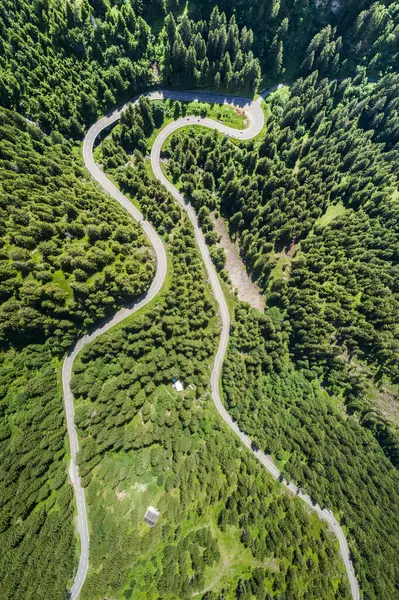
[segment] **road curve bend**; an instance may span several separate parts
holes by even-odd
[[[165,127],[156,138],[151,151],[151,165],[156,178],[164,185],[187,213],[193,226],[195,235],[218,306],[222,325],[222,329],[211,377],[211,387],[214,404],[220,416],[241,441],[274,478],[279,480],[290,492],[300,498],[325,521],[338,538],[340,553],[347,571],[353,600],[360,600],[360,593],[345,535],[338,522],[330,511],[322,508],[293,484],[286,481],[271,457],[256,449],[249,438],[232,419],[223,404],[219,389],[222,366],[227,351],[230,328],[230,317],[226,301],[193,207],[185,202],[183,197],[164,175],[160,165],[160,157],[163,143],[173,132],[188,125],[199,125],[214,129],[230,137],[243,140],[250,140],[263,130],[264,116],[259,103],[279,86],[268,89],[256,102],[240,97],[215,95],[209,93],[157,91],[144,94],[149,100],[168,99],[183,101],[199,101],[209,103],[228,104],[242,108],[247,118],[248,127],[243,130],[234,129],[207,118],[189,117],[176,120]],[[111,319],[80,339],[64,360],[62,371],[63,391],[71,458],[69,473],[74,488],[77,508],[77,527],[81,546],[79,564],[70,593],[71,600],[77,600],[86,577],[89,564],[89,532],[84,492],[80,480],[76,463],[76,455],[79,449],[78,438],[74,421],[74,404],[70,385],[74,360],[83,347],[132,314],[152,300],[160,290],[166,277],[167,261],[165,249],[159,236],[139,211],[106,176],[95,163],[93,156],[94,143],[98,135],[119,119],[127,103],[100,120],[89,129],[83,144],[83,156],[85,164],[94,179],[140,223],[154,249],[157,264],[155,277],[147,293],[137,302],[117,312]]]

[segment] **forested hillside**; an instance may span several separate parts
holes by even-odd
[[[397,516],[399,509],[399,474],[384,454],[370,431],[363,428],[355,418],[346,416],[337,400],[324,391],[317,380],[309,380],[305,372],[288,363],[280,369],[272,368],[271,357],[279,353],[285,332],[280,332],[279,315],[272,309],[269,316],[265,317],[241,307],[235,314],[236,322],[229,354],[224,370],[223,381],[227,404],[232,415],[255,440],[258,445],[276,458],[287,477],[309,492],[323,506],[328,506],[341,515],[342,523],[347,527],[349,541],[359,582],[365,598],[387,599],[396,597],[397,557],[399,546],[399,533]]]
[[[233,17],[227,26],[225,15],[215,10],[208,24],[204,21],[194,22],[184,15],[177,25],[172,13],[166,17],[162,35],[155,37],[148,24],[140,14],[143,9],[141,3],[97,1],[72,1],[36,0],[33,4],[24,0],[5,0],[0,9],[0,105],[17,110],[47,131],[55,129],[72,138],[82,137],[84,131],[98,116],[121,100],[126,99],[160,81],[160,75],[164,74],[164,83],[187,87],[199,86],[238,90],[251,93],[258,87],[260,79],[259,61],[252,54],[253,33],[246,28],[239,30]]]
[[[97,114],[115,103],[121,95],[131,95],[141,87],[150,85],[151,77],[149,27],[142,18],[136,16],[129,3],[111,10],[109,3],[97,2],[93,8],[87,0],[80,2],[54,2],[50,0],[38,0],[34,2],[5,0],[0,10],[0,101],[3,106],[15,109],[47,129],[57,128],[65,135],[74,137],[81,136],[86,126],[95,121]]]
[[[0,144],[1,234],[0,341],[5,345],[10,341],[23,344],[30,340],[47,341],[60,350],[69,348],[76,335],[134,296],[140,295],[152,279],[154,268],[152,252],[144,235],[136,223],[127,218],[120,207],[109,203],[105,195],[89,182],[79,160],[74,158],[71,144],[59,135],[47,136],[16,114],[3,110],[0,114],[1,139]]]
[[[84,350],[76,363],[73,385],[77,408],[76,416],[81,438],[80,469],[86,487],[92,531],[91,546],[91,570],[82,597],[92,600],[103,598],[105,594],[118,598],[152,599],[165,598],[187,599],[210,586],[211,590],[202,596],[208,599],[271,598],[282,593],[308,599],[348,599],[346,574],[342,575],[335,541],[315,516],[308,516],[301,502],[280,493],[279,488],[256,462],[245,453],[215,415],[209,398],[209,369],[219,335],[214,305],[191,227],[179,210],[171,217],[163,210],[163,218],[171,260],[169,289],[146,310],[103,336]],[[157,186],[141,172],[141,185],[146,186],[148,196],[141,196],[141,206],[146,214],[150,213]],[[156,506],[162,512],[157,526],[152,530],[142,521],[148,503]],[[183,380],[185,391],[179,394],[172,390],[172,378]]]
[[[319,378],[332,393],[343,394],[351,410],[368,411],[370,407],[365,398],[370,380],[398,382],[398,344],[395,326],[398,312],[397,281],[397,239],[398,207],[396,197],[398,157],[396,147],[398,117],[395,108],[398,89],[395,76],[388,76],[377,85],[369,84],[361,72],[354,80],[335,81],[319,80],[316,73],[294,84],[289,94],[283,90],[271,100],[265,134],[259,142],[242,148],[207,132],[196,136],[181,134],[170,143],[168,169],[174,177],[178,177],[187,196],[197,209],[201,209],[200,218],[204,223],[206,210],[219,209],[228,216],[232,233],[239,237],[242,251],[249,269],[267,295],[268,303],[279,314],[288,337],[287,350],[297,366],[305,371],[309,378]],[[397,462],[397,444],[390,429],[382,426],[381,440],[392,461]],[[385,123],[384,127],[376,125],[375,133],[369,130],[373,123]],[[376,102],[377,91],[384,101]]]
[[[165,511],[177,492],[185,510],[176,507],[152,555],[144,540],[139,560],[158,565],[153,598],[163,590],[177,590],[180,598],[210,582],[212,571],[223,569],[222,555],[233,563],[222,580],[221,589],[232,598],[251,593],[261,598],[264,592],[299,586],[306,598],[347,598],[347,586],[334,542],[317,520],[306,516],[300,503],[285,499],[257,465],[243,458],[234,444],[229,456],[223,456],[228,443],[224,430],[210,435],[217,423],[205,400],[209,370],[207,365],[219,336],[208,291],[198,278],[199,266],[191,228],[181,223],[181,214],[165,191],[146,177],[143,159],[137,154],[131,186],[142,202],[144,213],[167,235],[172,256],[176,255],[172,287],[158,309],[154,308],[144,323],[132,321],[132,330],[98,341],[97,349],[106,348],[106,364],[115,356],[108,368],[95,359],[92,370],[83,363],[73,391],[87,399],[76,410],[82,436],[81,473],[87,486],[93,474],[102,473],[108,483],[106,494],[120,481],[120,466],[103,463],[111,452],[120,451],[119,460],[140,478],[145,472],[155,482],[160,501],[165,493]],[[2,464],[2,588],[8,598],[64,598],[76,564],[73,536],[73,493],[68,481],[64,418],[58,375],[59,359],[80,333],[147,287],[153,275],[153,260],[140,229],[87,179],[70,143],[58,133],[48,136],[14,112],[1,111],[2,250],[2,417],[1,440]],[[118,591],[127,583],[148,598],[150,587],[139,571],[129,578],[132,563],[136,562],[137,533],[104,517],[103,509],[94,496],[99,482],[96,476],[87,491],[91,523],[104,525],[92,539],[92,565],[105,564],[102,577],[89,580],[87,598],[101,597],[105,590]],[[179,411],[162,386],[175,375],[195,384]],[[203,447],[202,460],[189,467],[196,470],[188,483],[183,476],[182,460],[190,462],[191,444],[196,452]],[[171,551],[181,563],[182,578],[167,569]],[[195,510],[197,514],[178,545],[178,528]],[[154,410],[169,417],[152,434]],[[175,441],[166,463],[159,463],[160,447],[169,448],[169,439]],[[139,437],[138,418],[150,421]],[[199,499],[196,489],[207,485],[210,492]],[[146,105],[143,101],[135,115],[144,120]],[[118,549],[109,545],[117,526]],[[173,468],[169,483],[158,477]],[[115,384],[117,373],[130,390]],[[198,420],[189,416],[196,406]],[[268,514],[260,498],[267,498]],[[154,338],[160,350],[153,354]],[[93,358],[87,349],[83,361]],[[241,473],[239,482],[234,475],[236,469]],[[126,351],[118,345],[125,339]],[[115,581],[115,559],[119,567]],[[309,566],[302,574],[303,561]],[[190,581],[193,568],[197,577]],[[134,517],[141,522],[141,512]]]
[[[365,65],[370,76],[378,76],[382,73],[397,70],[399,66],[399,46],[397,34],[399,23],[399,3],[395,0],[376,1],[372,0],[251,0],[221,0],[217,3],[220,10],[225,11],[229,16],[233,10],[239,26],[246,26],[254,31],[254,53],[260,60],[263,72],[267,78],[285,74],[292,78],[296,77],[306,56],[316,58],[315,68],[328,68],[329,74],[347,75],[353,73],[358,65]],[[214,5],[206,0],[196,0],[192,10],[195,17],[200,18],[212,11]],[[337,48],[340,52],[342,62],[329,63]],[[322,41],[318,53],[316,47],[318,42]],[[307,51],[312,39],[311,51]]]
[[[234,14],[227,23],[226,16],[215,7],[210,17],[209,24],[203,21],[196,22],[189,19],[187,13],[183,14],[177,25],[172,13],[165,18],[166,39],[164,45],[163,68],[163,75],[166,83],[191,87],[210,87],[229,91],[250,93],[258,88],[260,81],[260,71],[259,62],[252,52],[253,39],[253,31],[244,27],[239,31]]]
[[[0,437],[1,466],[0,471],[1,498],[0,517],[0,538],[2,550],[0,560],[0,586],[2,597],[9,599],[13,598],[65,600],[65,591],[76,564],[73,520],[74,510],[73,488],[68,483],[66,469],[66,434],[61,393],[57,373],[57,364],[48,346],[31,344],[17,351],[13,349],[0,351],[0,404],[1,414]]]
[[[364,65],[373,77],[398,68],[398,44],[396,32],[399,22],[399,6],[396,0],[391,2],[318,0],[314,3],[307,0],[266,1],[222,0],[215,5],[204,0],[186,4],[180,0],[163,0],[118,2],[114,0],[34,0],[4,0],[0,9],[0,105],[16,109],[48,130],[55,128],[68,136],[81,137],[86,126],[116,103],[162,80],[168,84],[189,87],[197,86],[251,92],[259,85],[261,64],[265,81],[286,75],[292,78],[310,68],[316,68],[329,74],[344,76],[355,72],[357,66]]]
[[[90,124],[122,102],[153,87],[199,88],[250,96],[270,84],[286,81],[292,86],[277,90],[264,105],[266,124],[258,139],[243,145],[196,127],[172,137],[163,151],[163,168],[196,209],[213,259],[224,281],[230,281],[210,212],[221,213],[249,271],[266,298],[264,316],[230,298],[234,321],[222,383],[226,408],[259,447],[271,453],[285,475],[334,512],[345,528],[364,600],[392,600],[398,596],[399,424],[398,156],[399,128],[399,2],[382,0],[194,0],[2,0],[0,7],[0,472],[0,597],[9,600],[65,600],[75,572],[79,550],[74,533],[75,502],[67,471],[68,449],[60,380],[61,359],[81,335],[148,289],[155,270],[153,254],[140,226],[91,180],[81,160],[81,141]],[[165,241],[170,261],[166,292],[143,311],[85,349],[76,362],[73,384],[80,446],[80,470],[86,490],[91,535],[90,572],[81,598],[162,599],[201,597],[205,600],[263,599],[342,600],[350,597],[335,538],[293,498],[286,496],[222,426],[211,405],[208,380],[219,334],[217,315],[191,229],[172,197],[151,176],[148,155],[158,128],[186,113],[187,106],[142,100],[128,109],[96,152],[103,168],[137,204]],[[149,503],[161,508],[160,524],[152,531],[141,520]],[[197,114],[224,119],[213,107],[198,106]],[[181,396],[171,390],[172,378],[183,379],[185,390]]]
[[[397,76],[388,76],[376,84],[369,84],[362,71],[354,78],[339,82],[319,78],[317,72],[274,95],[266,107],[266,129],[257,142],[239,146],[216,134],[194,130],[175,134],[166,147],[167,171],[196,209],[210,247],[218,243],[208,214],[217,208],[228,219],[231,235],[238,239],[247,267],[264,291],[269,310],[264,317],[241,310],[236,313],[235,333],[224,375],[225,396],[232,415],[259,445],[277,458],[289,478],[313,493],[317,500],[342,512],[349,529],[355,561],[367,599],[395,597],[394,578],[382,576],[383,563],[396,570],[399,534],[394,524],[399,506],[398,475],[371,435],[362,425],[371,430],[394,465],[399,463],[399,440],[394,403],[384,415],[379,408],[379,398],[388,387],[396,394],[398,380],[397,295],[398,266],[397,141]],[[344,417],[337,400],[345,402],[349,413],[355,413],[357,419]],[[363,519],[367,505],[370,518]]]
[[[48,136],[15,113],[0,109],[0,370],[1,374],[0,399],[1,421],[0,431],[1,471],[0,537],[2,549],[0,564],[2,598],[65,598],[65,590],[73,571],[74,550],[73,533],[73,495],[66,473],[66,433],[58,371],[60,357],[80,334],[120,306],[142,293],[148,287],[154,272],[154,260],[147,240],[138,226],[89,181],[79,159],[75,158],[72,145],[59,134]]]

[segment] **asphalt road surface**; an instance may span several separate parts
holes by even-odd
[[[151,153],[151,165],[157,179],[166,187],[187,213],[193,226],[196,240],[204,262],[209,280],[218,305],[222,326],[222,330],[211,377],[212,396],[217,410],[221,417],[272,476],[277,479],[293,494],[300,498],[327,523],[338,539],[341,556],[347,570],[353,600],[360,600],[360,593],[344,532],[331,512],[313,503],[310,497],[302,492],[293,484],[286,481],[271,457],[256,449],[249,438],[231,418],[224,406],[219,391],[221,372],[228,345],[230,326],[230,317],[226,301],[193,207],[185,202],[182,196],[163,174],[160,163],[160,156],[163,143],[172,132],[188,125],[199,125],[218,130],[225,135],[242,140],[252,139],[263,129],[264,117],[260,104],[262,99],[280,86],[275,86],[262,94],[256,102],[245,98],[193,92],[156,91],[145,94],[149,99],[170,99],[182,101],[198,101],[210,103],[227,104],[240,107],[244,110],[249,126],[243,130],[232,129],[220,123],[207,118],[187,117],[172,122],[160,132],[154,143]],[[75,492],[77,511],[77,529],[80,540],[80,556],[78,568],[70,593],[71,600],[77,599],[85,580],[89,565],[89,531],[84,491],[81,484],[76,463],[76,455],[79,449],[78,438],[74,421],[74,403],[70,386],[73,361],[83,347],[151,301],[160,291],[166,276],[167,268],[167,257],[162,241],[153,228],[144,218],[140,211],[131,203],[97,166],[93,157],[93,145],[98,135],[119,119],[121,114],[127,108],[126,104],[100,120],[89,129],[83,144],[83,156],[85,164],[94,179],[140,223],[152,245],[156,258],[157,265],[155,277],[147,293],[137,302],[121,310],[89,334],[83,336],[65,358],[62,370],[63,391],[71,458],[69,473]]]

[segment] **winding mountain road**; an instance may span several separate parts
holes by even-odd
[[[268,90],[255,102],[241,97],[223,96],[205,93],[160,91],[152,92],[145,95],[151,100],[160,99],[170,99],[182,101],[198,101],[210,103],[228,104],[242,108],[248,121],[248,127],[243,130],[236,130],[207,118],[189,117],[176,120],[165,127],[156,138],[151,151],[151,165],[156,178],[164,185],[187,213],[193,226],[195,235],[218,306],[222,325],[222,330],[211,377],[212,396],[217,410],[222,419],[273,477],[279,480],[293,494],[302,500],[325,521],[338,538],[340,553],[347,571],[353,600],[360,600],[360,593],[344,532],[332,513],[316,504],[293,484],[286,481],[271,457],[256,449],[249,438],[232,419],[224,406],[220,396],[219,385],[222,367],[228,344],[230,328],[230,317],[226,301],[193,207],[185,202],[183,197],[164,175],[160,165],[160,156],[162,147],[167,137],[177,130],[188,125],[199,125],[215,129],[228,136],[243,140],[251,139],[261,132],[264,122],[264,116],[260,104],[262,100],[279,86],[275,86]],[[147,293],[137,302],[119,311],[109,320],[101,325],[91,333],[82,337],[66,357],[63,364],[62,375],[63,391],[71,458],[69,473],[74,488],[77,508],[77,528],[80,539],[80,557],[77,572],[70,593],[71,600],[77,599],[85,580],[89,564],[89,531],[85,498],[76,463],[76,455],[79,449],[78,438],[74,421],[74,403],[70,385],[71,381],[73,361],[82,348],[92,341],[151,301],[161,289],[167,273],[167,259],[164,246],[159,236],[139,211],[106,176],[94,162],[93,147],[97,136],[120,118],[121,113],[126,109],[127,103],[100,120],[89,129],[83,144],[83,155],[85,164],[94,179],[139,222],[152,244],[157,263],[155,277]]]

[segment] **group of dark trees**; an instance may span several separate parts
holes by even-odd
[[[289,91],[280,91],[269,101],[265,133],[256,141],[239,145],[214,133],[195,130],[175,133],[164,150],[169,174],[198,212],[199,220],[211,245],[217,242],[208,211],[219,209],[228,221],[233,238],[238,239],[245,264],[265,294],[268,307],[266,316],[237,311],[234,340],[224,374],[224,387],[230,411],[245,430],[266,450],[279,458],[286,473],[327,506],[343,513],[362,586],[367,598],[390,598],[395,595],[394,576],[375,576],[383,570],[382,563],[396,569],[399,533],[392,525],[398,508],[397,473],[371,434],[376,437],[387,457],[397,467],[399,459],[399,434],[390,414],[380,415],[377,402],[385,387],[398,384],[399,345],[397,336],[398,294],[398,234],[399,214],[396,199],[398,155],[398,76],[388,75],[377,84],[369,83],[362,68],[354,79],[339,81],[321,79],[317,72],[296,82]],[[344,398],[348,409],[361,420],[344,417],[335,404],[334,396]],[[341,207],[339,216],[333,217],[338,202]],[[332,214],[330,223],[320,218]]]
[[[288,480],[294,481],[324,506],[341,515],[342,524],[347,527],[348,539],[361,589],[367,599],[387,599],[395,597],[398,572],[396,559],[399,549],[399,532],[396,516],[399,510],[398,473],[384,454],[371,432],[366,429],[352,416],[347,417],[339,406],[336,399],[323,390],[317,380],[309,380],[302,370],[294,367],[281,352],[287,333],[275,307],[265,316],[252,309],[242,307],[236,310],[231,344],[223,375],[223,387],[230,413],[253,438],[258,446],[275,457]]]
[[[398,44],[395,33],[398,23],[397,2],[353,2],[349,7],[334,1],[311,3],[306,0],[244,2],[240,0],[222,1],[216,6],[204,0],[197,2],[186,12],[180,0],[143,2],[136,0],[121,3],[111,0],[64,0],[58,3],[47,0],[5,0],[0,10],[0,105],[19,111],[48,130],[55,128],[67,136],[80,137],[85,129],[96,117],[119,101],[163,79],[166,83],[187,87],[200,86],[251,92],[258,87],[260,79],[259,58],[265,75],[272,78],[280,76],[285,69],[290,73],[299,68],[305,73],[312,68],[345,75],[355,70],[356,65],[365,64],[373,77],[398,65]]]
[[[10,341],[23,344],[30,340],[51,342],[54,351],[68,349],[76,335],[102,319],[130,298],[141,295],[148,286],[154,273],[154,261],[150,247],[137,223],[125,215],[119,206],[109,202],[105,194],[87,180],[85,172],[73,154],[71,144],[59,134],[47,136],[19,116],[3,109],[0,113],[0,190],[0,274],[0,342],[6,346]]]
[[[233,13],[240,27],[245,26],[252,29],[254,34],[253,51],[260,60],[263,73],[270,78],[280,75],[285,71],[291,77],[296,75],[304,60],[309,64],[315,57],[318,63],[312,66],[317,69],[323,64],[334,69],[338,68],[338,63],[330,61],[336,49],[341,53],[340,75],[344,76],[354,72],[357,66],[362,65],[367,67],[369,76],[379,76],[380,72],[397,71],[399,64],[399,45],[396,32],[399,22],[399,5],[397,0],[349,0],[344,1],[330,0],[319,0],[312,2],[303,0],[219,0],[218,5],[219,9],[226,12],[228,17]],[[213,10],[213,4],[205,0],[196,0],[192,11],[195,18],[202,18]]]
[[[225,13],[220,13],[216,5],[210,17],[209,24],[202,20],[198,22],[191,20],[185,12],[177,24],[172,13],[165,18],[164,67],[164,80],[170,84],[183,84],[188,87],[208,87],[233,91],[250,92],[258,88],[260,81],[260,66],[252,51],[253,37],[253,32],[244,27],[239,31],[234,14],[227,23]]]
[[[208,401],[209,371],[219,334],[215,319],[215,310],[191,227],[186,216],[180,215],[168,234],[171,275],[169,287],[150,308],[113,329],[84,349],[75,363],[73,385],[81,447],[79,466],[86,492],[91,520],[96,523],[91,539],[91,570],[82,596],[94,600],[124,589],[126,598],[190,598],[210,584],[206,566],[218,565],[223,574],[222,554],[225,534],[240,548],[249,550],[251,558],[241,578],[223,577],[220,591],[209,590],[204,597],[209,599],[274,598],[287,596],[300,599],[349,598],[346,575],[338,561],[337,543],[316,517],[308,514],[301,502],[280,493],[279,488],[253,458],[244,452],[220,422]],[[155,528],[141,527],[145,503],[130,499],[129,491],[145,483],[143,494],[160,509],[161,515]],[[152,182],[143,180],[149,187],[149,196],[141,197],[141,207],[147,213],[152,207]],[[171,382],[175,376],[184,381],[185,391],[180,395],[172,393]],[[115,499],[122,490],[127,494],[126,500]],[[234,563],[228,568],[234,572]]]
[[[281,95],[272,100],[265,136],[259,142],[240,147],[211,133],[179,134],[168,145],[169,173],[179,175],[184,192],[196,208],[221,209],[228,217],[232,233],[238,237],[246,263],[261,287],[268,293],[268,302],[289,319],[289,350],[298,367],[305,370],[310,378],[319,377],[333,394],[344,390],[352,409],[369,409],[368,405],[354,399],[369,375],[398,382],[398,346],[395,329],[398,301],[396,285],[397,273],[397,203],[392,201],[396,187],[398,155],[396,149],[398,116],[395,110],[398,89],[395,76],[388,76],[376,86],[383,99],[378,105],[373,87],[365,80],[362,72],[353,80],[336,81],[318,80],[316,72],[311,76],[294,84],[288,100]],[[347,210],[326,227],[317,222],[329,206],[341,201]],[[276,276],[281,256],[290,263],[282,277]],[[378,121],[388,123],[385,128],[369,130],[378,114]],[[359,372],[357,360],[362,360],[367,366],[365,372]],[[396,462],[397,450],[387,447],[387,451]]]
[[[73,152],[72,144],[56,132],[49,136],[17,114],[0,108],[0,414],[1,490],[0,494],[1,594],[3,598],[62,599],[73,570],[74,548],[73,525],[73,492],[67,481],[65,446],[66,433],[57,361],[78,336],[121,306],[144,292],[151,282],[154,272],[154,259],[147,240],[138,225],[92,183]]]
[[[103,140],[100,147],[101,153],[99,157],[97,149],[97,157],[105,169],[111,170],[119,166],[126,165],[130,156],[136,151],[142,155],[145,155],[147,151],[147,137],[153,132],[155,127],[163,124],[165,108],[163,102],[151,102],[142,95],[136,104],[128,104],[127,108],[121,115],[118,125],[113,128],[112,133]]]
[[[83,0],[79,2],[68,0],[53,2],[49,0],[38,0],[31,2],[24,0],[4,0],[0,10],[0,105],[17,110],[46,129],[57,129],[67,136],[80,137],[87,126],[96,120],[97,115],[116,103],[116,99],[131,95],[141,88],[149,86],[152,80],[150,56],[152,52],[151,32],[147,23],[135,13],[131,4],[127,3],[117,6],[108,2]]]
[[[58,372],[62,355],[80,334],[147,289],[154,272],[153,256],[139,227],[88,179],[73,143],[97,117],[119,102],[156,83],[251,93],[259,86],[261,65],[266,78],[281,78],[284,73],[302,75],[289,92],[279,92],[269,101],[266,129],[260,140],[240,146],[212,134],[195,132],[172,139],[167,152],[169,174],[195,206],[215,263],[223,275],[224,258],[208,213],[216,208],[228,219],[231,233],[239,241],[246,265],[267,297],[266,316],[239,307],[223,382],[230,411],[258,445],[274,455],[287,475],[342,515],[366,600],[390,600],[396,596],[398,541],[397,521],[399,444],[397,426],[375,408],[375,401],[398,384],[398,228],[397,187],[399,127],[397,1],[220,0],[217,6],[204,0],[186,5],[180,0],[61,0],[3,0],[0,9],[0,487],[1,592],[5,599],[64,600],[75,566],[72,489],[67,479],[66,434]],[[91,549],[94,568],[84,593],[89,600],[123,592],[126,598],[188,598],[204,588],[208,566],[222,565],[222,538],[226,532],[252,554],[245,574],[203,594],[204,599],[295,598],[341,600],[349,595],[334,542],[316,519],[310,519],[299,502],[282,495],[258,465],[238,448],[208,407],[209,365],[217,343],[216,316],[191,229],[169,194],[148,175],[148,138],[164,120],[165,106],[144,100],[128,109],[101,148],[101,160],[123,190],[140,202],[144,214],[163,235],[173,262],[173,277],[167,293],[146,312],[94,343],[79,359],[74,378],[81,443],[80,467],[87,492],[92,531]],[[129,510],[121,521],[102,499],[120,484],[108,461],[124,461],[136,481],[147,474],[155,483],[164,520],[154,530],[142,532],[140,509]],[[174,376],[194,385],[181,400],[167,394],[164,387]],[[278,561],[278,572],[263,565],[269,557]],[[341,216],[326,221],[339,205]]]
[[[113,127],[111,132],[102,139],[95,149],[95,158],[103,168],[111,173],[115,177],[125,177],[133,172],[129,167],[137,166],[141,159],[151,152],[151,142],[158,129],[172,119],[193,115],[204,117],[208,115],[223,122],[223,118],[227,120],[228,124],[236,124],[244,121],[244,117],[228,105],[221,105],[209,104],[196,101],[186,102],[170,99],[166,101],[156,100],[149,100],[148,96],[141,95],[136,103],[129,103],[122,113],[117,125]]]
[[[111,0],[66,0],[56,3],[49,0],[5,0],[0,10],[0,105],[19,111],[48,130],[55,128],[67,136],[80,137],[85,129],[97,116],[120,100],[148,87],[161,78],[167,83],[187,87],[200,86],[251,92],[258,86],[260,79],[259,58],[265,75],[272,78],[299,68],[303,71],[314,68],[344,75],[354,71],[357,64],[364,64],[372,76],[398,67],[398,45],[396,32],[399,16],[397,1],[385,2],[339,3],[331,0],[311,3],[306,0],[261,0],[249,3],[242,0],[220,1],[216,7],[206,0],[197,1],[186,13],[184,3],[177,0],[144,2],[136,0],[121,3]],[[342,60],[338,65],[337,52]]]
[[[48,598],[52,600],[66,600],[66,588],[75,567],[74,504],[73,489],[67,480],[65,439],[66,433],[61,392],[58,379],[57,365],[50,347],[42,344],[32,344],[19,349],[1,350],[0,355],[0,528],[0,586],[2,598],[18,600],[22,598],[33,600]]]
[[[144,12],[151,20],[151,12],[137,2],[81,1],[67,0],[57,3],[46,0],[37,0],[33,4],[24,0],[5,0],[0,9],[0,105],[18,111],[41,126],[46,131],[56,129],[68,137],[82,137],[85,128],[116,103],[159,81],[159,69],[166,83],[187,87],[202,86],[251,92],[260,84],[260,64],[251,51],[253,33],[245,28],[239,30],[233,17],[227,26],[226,16],[215,8],[209,22],[190,20],[185,12],[176,22],[172,12],[166,16],[162,35],[155,37],[148,24],[140,14]]]

